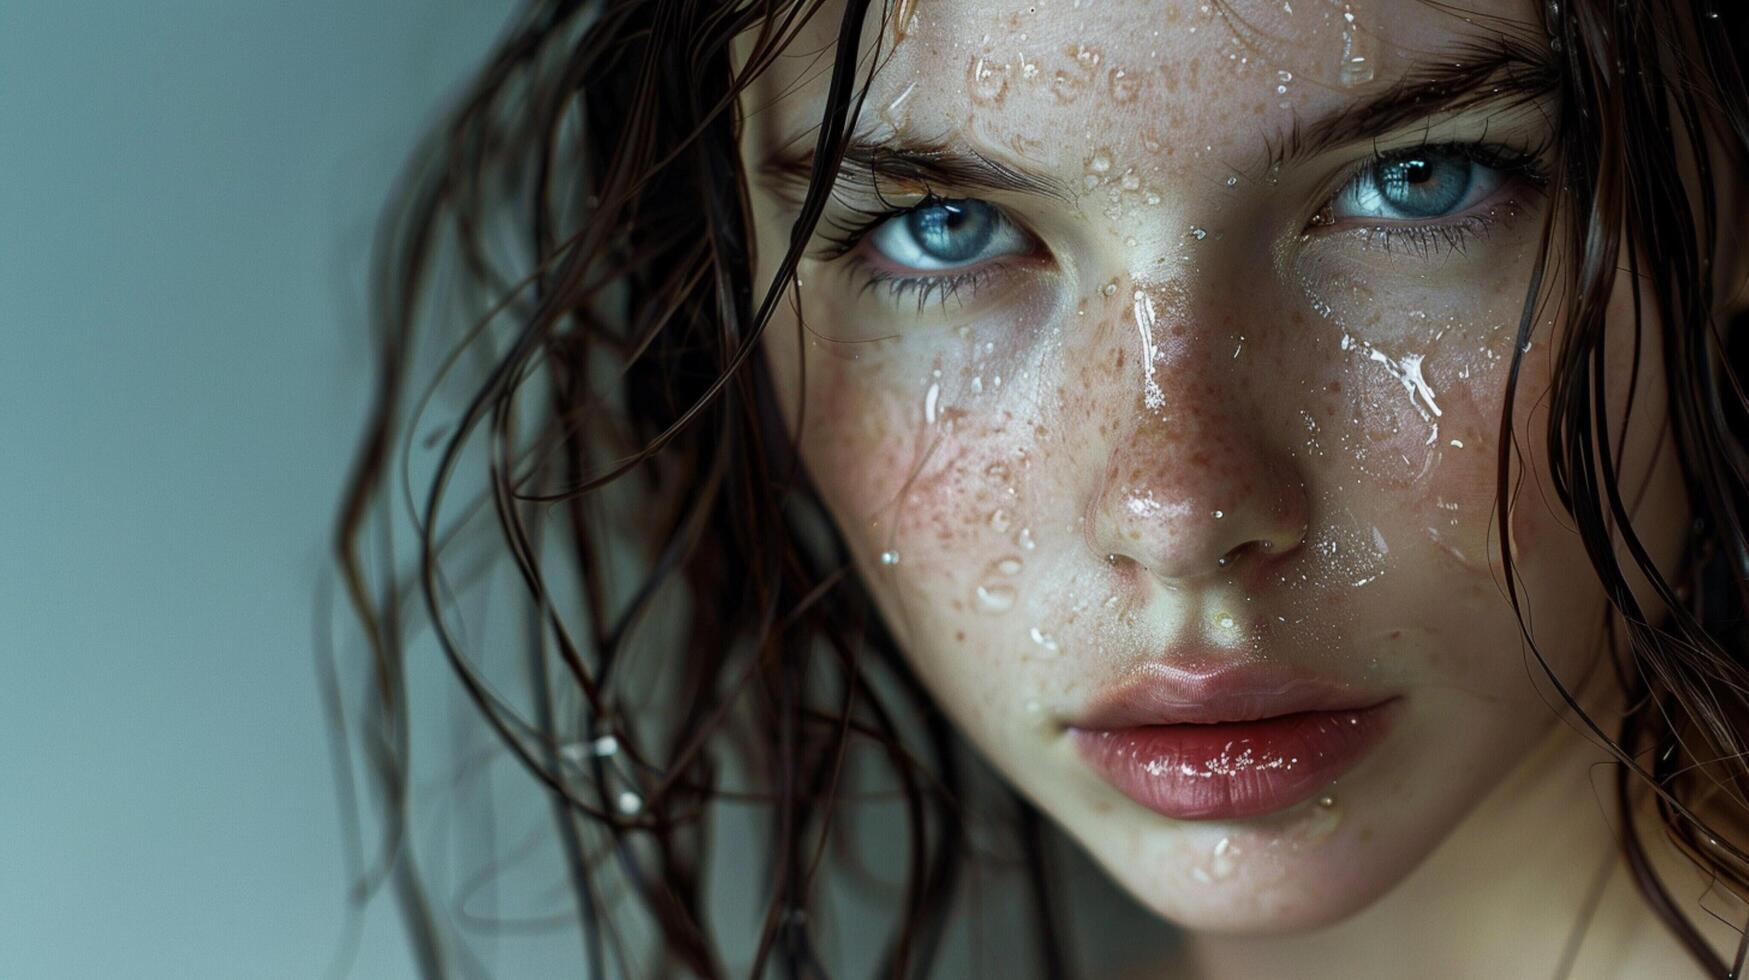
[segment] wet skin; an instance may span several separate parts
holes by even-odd
[[[883,29],[885,55],[857,128],[867,142],[977,154],[1027,178],[998,189],[906,174],[844,183],[799,271],[801,285],[768,329],[763,345],[812,476],[903,649],[946,712],[992,763],[1151,910],[1198,931],[1274,932],[1335,922],[1367,906],[1405,877],[1558,729],[1547,686],[1535,684],[1501,580],[1495,482],[1506,374],[1547,202],[1533,173],[1447,156],[1475,192],[1444,215],[1409,220],[1364,210],[1375,153],[1454,144],[1530,156],[1547,141],[1547,104],[1485,105],[1286,153],[1295,120],[1305,133],[1422,67],[1529,22],[1530,4],[1478,3],[1467,19],[1417,3],[1231,3],[1235,18],[1194,2],[1013,5],[921,0],[901,30]],[[1378,746],[1310,801],[1244,820],[1171,820],[1136,804],[1085,764],[1068,730],[1109,684],[1178,654],[1195,670],[1227,663],[1283,667],[1398,703],[1395,722]],[[1608,706],[1601,630],[1607,603],[1547,486],[1544,393],[1562,310],[1558,296],[1535,327],[1512,416],[1527,470],[1507,526],[1538,645],[1561,679]],[[762,284],[774,274],[794,212],[795,188],[766,164],[810,147],[825,95],[837,10],[830,5],[743,102]],[[1656,436],[1664,421],[1662,371],[1649,325],[1623,467],[1641,538],[1665,568],[1673,567],[1687,519],[1679,476]],[[907,266],[904,233],[846,235],[882,209],[929,205],[925,196],[990,203],[1006,222],[979,256],[945,271]],[[1630,318],[1623,284],[1611,313],[1622,332],[1608,381],[1617,406],[1629,385]]]

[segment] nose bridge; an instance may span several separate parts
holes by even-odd
[[[1231,340],[1211,310],[1193,301],[1183,284],[1137,285],[1128,315],[1133,331],[1121,341],[1134,346],[1140,362],[1136,383],[1114,386],[1112,409],[1122,414],[1110,441],[1098,488],[1091,501],[1090,544],[1102,554],[1131,559],[1164,580],[1212,575],[1250,546],[1261,552],[1284,552],[1299,544],[1308,515],[1303,488],[1291,459],[1274,454],[1255,393],[1267,387],[1246,384],[1247,367],[1232,357]]]

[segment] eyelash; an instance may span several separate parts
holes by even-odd
[[[829,261],[851,256],[851,270],[864,278],[858,294],[882,288],[895,303],[910,293],[920,315],[933,298],[943,309],[951,298],[963,303],[1007,268],[1000,261],[936,274],[899,275],[877,268],[854,252],[868,234],[887,220],[939,204],[946,199],[927,189],[922,199],[906,206],[885,205],[876,209],[851,208],[857,219],[847,224],[829,216],[825,221],[835,231],[822,234],[818,257]],[[1378,153],[1347,171],[1328,198],[1331,202],[1352,183],[1386,165],[1414,155],[1434,150],[1454,153],[1527,184],[1539,193],[1549,180],[1542,161],[1543,147],[1522,148],[1496,143],[1468,142],[1430,142]],[[1426,259],[1445,251],[1462,253],[1473,236],[1485,235],[1500,218],[1492,211],[1449,220],[1412,224],[1379,223],[1340,230],[1363,233],[1367,244],[1388,252],[1407,251]],[[1502,207],[1510,212],[1519,202],[1510,200]],[[1320,216],[1331,209],[1328,202],[1317,212]],[[1308,228],[1319,225],[1315,215]]]
[[[889,205],[881,198],[883,206],[877,209],[849,208],[857,218],[847,224],[830,215],[822,220],[834,231],[820,233],[821,245],[816,254],[818,258],[828,261],[850,256],[849,271],[862,277],[858,295],[881,288],[895,304],[909,294],[913,298],[919,316],[933,299],[943,310],[950,299],[959,299],[962,305],[1009,267],[1001,261],[989,262],[965,269],[955,269],[933,274],[901,275],[878,268],[859,255],[852,254],[868,234],[885,222],[915,211],[939,205],[948,199],[927,188],[919,201],[903,206]],[[1001,220],[1012,222],[1005,211]]]
[[[1351,184],[1392,163],[1432,151],[1451,153],[1500,172],[1509,181],[1520,181],[1539,195],[1550,179],[1543,161],[1547,146],[1515,146],[1499,143],[1446,141],[1425,143],[1382,152],[1350,169],[1336,184],[1328,200],[1332,202]],[[1415,224],[1386,223],[1354,224],[1335,230],[1362,234],[1369,247],[1378,247],[1387,252],[1407,251],[1425,259],[1441,253],[1463,252],[1473,237],[1486,235],[1502,217],[1496,211],[1505,211],[1509,217],[1522,203],[1514,197],[1487,212]],[[1331,210],[1328,202],[1322,206],[1308,227],[1319,226],[1317,218]]]

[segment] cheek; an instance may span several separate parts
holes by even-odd
[[[939,630],[918,631],[910,628],[918,615],[1004,613],[1018,601],[1018,581],[1034,544],[1027,506],[1027,480],[1038,457],[1035,422],[1020,420],[997,394],[1000,385],[1015,385],[995,371],[980,374],[968,359],[957,366],[899,358],[886,365],[811,356],[808,363],[809,399],[802,447],[811,472],[873,590],[910,647],[921,637],[940,642]],[[964,624],[947,633],[965,643]]]

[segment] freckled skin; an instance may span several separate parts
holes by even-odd
[[[1340,26],[1310,14],[1272,24],[1281,50],[1238,62],[1226,22],[1185,5],[1114,2],[1067,14],[941,0],[925,4],[876,80],[867,104],[885,106],[908,86],[903,127],[918,138],[963,140],[1002,162],[1046,174],[1073,192],[1073,201],[1001,198],[1051,250],[1051,267],[997,276],[964,301],[887,303],[827,262],[803,262],[805,333],[787,305],[766,333],[764,347],[792,426],[805,399],[802,453],[884,615],[924,681],[969,739],[1145,905],[1194,930],[1271,932],[1332,922],[1365,907],[1411,871],[1557,719],[1527,678],[1516,621],[1497,587],[1500,527],[1493,500],[1503,385],[1539,220],[1506,221],[1465,255],[1390,255],[1342,230],[1300,239],[1335,174],[1367,150],[1271,174],[1254,164],[1265,139],[1296,115],[1311,119],[1356,96],[1335,81]],[[1326,835],[1310,835],[1312,809],[1219,825],[1165,820],[1121,795],[1080,761],[1062,730],[1104,685],[1187,640],[1219,647],[1238,660],[1289,664],[1405,699],[1389,738],[1333,788],[1345,817]],[[1542,394],[1553,340],[1545,322],[1527,356],[1513,422],[1530,468],[1510,527],[1545,654],[1572,685],[1592,676],[1604,601],[1547,488]],[[811,54],[786,56],[759,84],[744,136],[750,162],[817,119],[825,77]],[[1461,22],[1411,4],[1376,57],[1379,85],[1403,69],[1399,51],[1457,44]],[[1663,466],[1641,505],[1653,554],[1673,564],[1685,518],[1678,476]],[[1646,474],[1664,397],[1655,344],[1649,344],[1625,472]],[[773,193],[754,187],[761,283],[775,268],[791,220]],[[1244,855],[1221,881],[1195,879],[1223,837]],[[796,52],[830,51],[831,9],[795,45]],[[1622,342],[1610,383],[1618,398],[1628,382]],[[1274,90],[1282,70],[1297,79],[1285,97]],[[1518,18],[1525,10],[1503,0],[1488,8]]]

